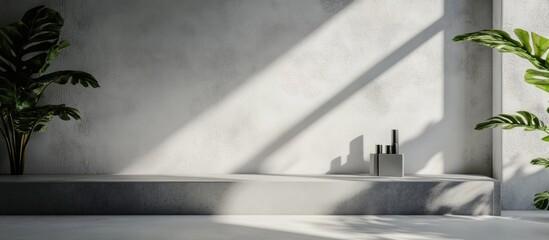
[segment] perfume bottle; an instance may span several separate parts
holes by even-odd
[[[396,130],[392,130],[392,141],[391,145],[386,145],[385,153],[381,153],[382,145],[376,145],[376,153],[370,155],[370,174],[373,176],[381,176],[400,177],[404,177],[403,164],[403,154],[399,153],[399,145],[398,130],[394,129]]]
[[[378,169],[379,155],[382,154],[382,150],[383,146],[381,145],[376,145],[376,149],[375,153],[370,154],[370,175],[373,176],[379,176]]]

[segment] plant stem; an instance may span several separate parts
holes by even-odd
[[[8,140],[9,144],[10,165],[11,175],[22,175],[24,171],[26,142],[27,140],[27,134],[18,132],[15,129],[15,125],[12,116],[9,114],[7,114],[9,122],[5,123],[7,129],[11,130],[11,134],[7,134],[10,136]],[[3,118],[4,123],[5,122]]]
[[[13,134],[12,136],[13,131],[9,131],[12,130],[12,127],[3,116],[1,116],[2,124],[5,132],[4,133],[4,138],[8,152],[10,163],[10,170],[11,174],[15,174],[17,172],[16,168],[14,147]]]
[[[11,156],[13,165],[11,174],[14,175],[22,175],[24,171],[26,157],[25,156],[26,145],[28,141],[28,134],[26,133],[22,133],[16,132],[14,137],[12,138],[13,142],[11,143],[12,147],[12,151]]]

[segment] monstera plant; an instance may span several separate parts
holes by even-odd
[[[63,120],[80,119],[78,110],[61,104],[55,105],[41,105],[39,101],[50,84],[79,84],[83,86],[100,87],[94,77],[87,73],[79,71],[60,71],[48,73],[48,68],[62,50],[69,46],[68,42],[60,39],[60,30],[65,22],[58,12],[40,5],[27,11],[20,21],[8,25],[0,28],[0,105],[1,123],[0,130],[7,147],[10,164],[10,173],[18,175],[23,174],[25,165],[25,154],[28,143],[33,133],[45,131],[48,123],[56,116]]]
[[[524,76],[525,82],[531,84],[544,91],[549,93],[549,55],[545,55],[549,47],[549,39],[532,32],[530,33],[521,29],[515,29],[514,32],[519,40],[514,40],[507,32],[500,30],[485,30],[456,36],[453,40],[458,42],[465,41],[469,41],[493,48],[504,53],[512,53],[529,61],[535,69],[527,69]],[[517,114],[501,114],[490,118],[476,125],[475,129],[479,130],[493,128],[500,126],[506,130],[516,128],[521,128],[525,131],[535,131],[542,132],[546,135],[541,140],[549,142],[549,127],[535,115],[526,111],[518,111]],[[549,190],[535,194],[534,204],[538,209],[549,210]],[[538,158],[531,160],[531,164],[549,168],[549,158]],[[549,107],[547,111],[549,114]]]

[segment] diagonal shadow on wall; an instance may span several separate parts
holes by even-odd
[[[236,173],[261,173],[262,164],[274,153],[280,149],[310,126],[348,99],[438,33],[443,31],[444,67],[443,112],[442,119],[429,125],[416,137],[401,144],[402,152],[407,153],[408,162],[406,172],[417,172],[427,165],[438,153],[442,154],[440,158],[445,160],[450,159],[457,161],[443,161],[441,171],[448,173],[470,173],[491,176],[491,139],[489,134],[474,132],[474,119],[484,119],[489,117],[489,112],[479,115],[475,115],[483,109],[491,109],[491,101],[479,102],[479,97],[484,95],[485,85],[491,81],[485,82],[491,75],[484,76],[479,79],[475,78],[484,67],[490,67],[491,52],[479,46],[466,45],[462,46],[452,42],[453,36],[469,31],[479,30],[470,27],[478,27],[478,23],[491,22],[491,1],[473,1],[459,2],[444,0],[444,15],[371,68],[358,78],[291,127],[234,171]],[[448,136],[447,130],[456,127],[471,130],[462,132],[460,136]],[[467,147],[470,142],[477,142],[483,146],[478,149],[488,149],[486,155],[481,155],[476,148]],[[462,12],[477,8],[485,9],[489,14],[470,12]],[[466,56],[471,53],[476,53],[474,58]],[[466,78],[467,84],[459,83]],[[427,142],[436,144],[427,146]],[[463,171],[462,162],[466,162]],[[365,164],[354,164],[359,167]],[[472,75],[468,72],[478,72]],[[461,17],[462,21],[455,21]],[[449,18],[447,14],[454,15]],[[334,172],[334,168],[328,172]],[[473,19],[464,19],[468,17]]]
[[[115,1],[88,1],[30,0],[25,2],[15,1],[0,1],[2,8],[11,10],[5,13],[0,8],[0,25],[17,21],[28,8],[43,4],[59,11],[66,21],[62,36],[71,41],[72,46],[63,52],[56,63],[62,68],[85,70],[93,74],[100,81],[102,88],[92,90],[74,87],[48,89],[44,101],[57,103],[60,99],[82,110],[85,119],[77,123],[66,123],[54,122],[48,132],[35,135],[29,148],[29,172],[40,173],[53,173],[67,169],[73,171],[64,173],[109,173],[122,171],[131,161],[155,149],[163,140],[224,99],[262,69],[266,67],[351,4],[353,0],[261,1],[227,1],[163,0],[154,2],[121,0]]]
[[[419,135],[401,144],[402,153],[411,153],[406,157],[415,164],[405,164],[407,172],[414,173],[418,172],[433,160],[439,161],[438,166],[443,173],[459,173],[478,174],[491,177],[491,135],[487,132],[479,132],[474,130],[475,122],[488,118],[491,113],[480,109],[491,109],[492,104],[491,99],[478,98],[486,94],[482,89],[486,89],[487,84],[491,89],[491,71],[486,75],[478,75],[479,69],[486,68],[491,68],[491,51],[482,47],[468,43],[456,43],[451,40],[457,35],[478,30],[476,24],[467,25],[473,21],[491,22],[491,1],[468,1],[460,2],[444,0],[444,14],[447,19],[443,24],[444,65],[443,114],[441,119],[428,125]],[[463,9],[486,9],[487,14],[465,15],[459,15]],[[458,136],[448,134],[448,129],[461,128],[467,131],[457,132]],[[450,21],[455,15],[469,17],[461,22]],[[476,149],[483,149],[485,153],[472,152]],[[469,72],[477,72],[472,78]],[[476,144],[475,148],[470,147],[471,142]],[[433,144],[429,146],[425,146],[426,141]],[[436,154],[441,154],[438,159],[434,159]],[[475,54],[473,58],[466,54]],[[482,28],[490,28],[489,24]],[[459,82],[468,81],[464,84]],[[455,59],[464,59],[459,61]]]
[[[491,13],[491,2],[487,1],[479,3],[474,1],[462,2],[458,2],[450,0],[444,0],[444,16],[440,20],[439,31],[444,31],[444,114],[441,120],[426,127],[426,129],[417,137],[405,142],[402,146],[402,151],[405,153],[414,149],[420,149],[414,157],[415,163],[419,163],[415,169],[404,169],[408,172],[414,172],[419,170],[427,164],[430,159],[440,152],[444,155],[459,154],[467,155],[457,151],[464,151],[459,148],[451,148],[443,143],[449,136],[445,135],[445,129],[452,127],[458,124],[474,124],[472,120],[467,116],[461,116],[462,112],[466,112],[467,108],[474,108],[474,105],[463,105],[464,109],[453,109],[451,103],[454,102],[465,94],[471,94],[465,89],[457,89],[456,84],[451,81],[460,79],[453,76],[474,67],[465,65],[450,65],[450,60],[457,57],[460,52],[460,47],[451,40],[455,35],[468,31],[474,31],[479,29],[459,28],[451,25],[455,23],[449,22],[448,14],[459,14],[459,8],[464,6],[473,5],[468,7],[483,7],[486,11]],[[447,207],[443,206],[435,209],[429,209],[435,214],[455,213],[477,211],[481,209],[486,209],[486,206],[478,206],[479,201],[483,203],[492,201],[490,195],[486,195],[476,197],[464,202],[457,206]],[[411,201],[408,198],[409,194],[399,194],[398,196],[402,197],[402,204],[412,209],[419,209],[423,208],[427,209],[429,202],[423,202]],[[358,192],[353,196],[342,201],[340,205],[345,206],[353,203],[354,199],[359,196],[365,196],[376,194],[375,183],[373,188]],[[474,51],[479,54],[480,58],[486,57],[491,59],[491,51],[475,46],[460,46],[462,48],[473,47],[467,51]],[[487,176],[491,176],[491,166],[476,169],[474,165],[469,167],[466,171]],[[447,191],[451,191],[451,188],[440,188],[438,192],[436,187],[424,192],[434,198],[438,197]],[[481,133],[479,135],[486,137],[486,143],[476,143],[491,146],[491,134]],[[438,143],[434,146],[425,146],[426,141]],[[374,209],[382,205],[379,203],[374,203],[369,205]],[[464,137],[460,136],[461,141],[467,141],[468,137]],[[490,157],[487,155],[486,164],[490,164]],[[444,166],[445,173],[449,173],[448,166]],[[462,192],[466,195],[474,190]],[[491,15],[483,16],[491,20]],[[494,205],[498,204],[499,200],[495,199]],[[472,135],[476,134],[471,126]],[[467,79],[473,82],[472,86],[475,86],[473,79]],[[465,58],[467,62],[473,59]],[[432,141],[437,138],[440,141]],[[463,98],[468,100],[467,95]],[[491,113],[487,112],[486,117]],[[438,183],[442,186],[445,183]],[[500,197],[495,194],[495,198]],[[473,116],[476,117],[485,117],[483,116]],[[500,206],[494,206],[496,209]],[[487,103],[491,106],[491,102]]]
[[[234,173],[260,173],[262,165],[269,156],[285,145],[314,123],[346,100],[361,89],[381,75],[428,40],[442,30],[443,26],[443,18],[436,21],[416,35],[375,65],[354,81],[310,113],[303,119],[281,134],[277,138],[247,161],[246,163],[235,170]]]

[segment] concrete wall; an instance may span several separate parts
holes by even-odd
[[[72,44],[54,65],[54,69],[78,69],[90,72],[100,81],[102,89],[52,86],[44,102],[66,103],[80,109],[85,119],[78,122],[54,121],[46,133],[38,135],[29,143],[27,173],[130,173],[153,174],[226,173],[298,173],[307,174],[367,172],[368,153],[374,151],[374,144],[389,144],[391,128],[401,130],[401,150],[405,155],[405,171],[411,173],[471,173],[491,176],[491,137],[489,131],[477,132],[473,130],[475,123],[488,117],[491,112],[491,53],[489,49],[469,44],[457,44],[450,41],[454,35],[492,27],[492,0],[387,0],[341,1],[320,0],[222,1],[176,0],[148,1],[36,1],[0,0],[0,24],[7,24],[20,18],[25,10],[42,3],[59,11],[67,20],[62,33]],[[8,171],[4,160],[1,171]]]
[[[534,209],[532,202],[535,193],[549,190],[549,171],[537,166],[533,166],[528,162],[537,157],[549,157],[549,144],[540,140],[545,135],[535,132],[525,132],[518,130],[503,131],[502,138],[502,209],[507,210]],[[535,87],[524,82],[523,77],[525,70],[532,67],[529,62],[510,54],[501,54],[501,60],[502,112],[511,113],[520,110],[530,111],[538,115],[545,123],[549,123],[549,118],[545,109],[548,107],[547,101],[549,94]],[[521,28],[529,31],[533,31],[549,38],[549,14],[549,1],[543,0],[503,0],[500,14],[502,27],[506,31],[511,32],[516,28]]]

